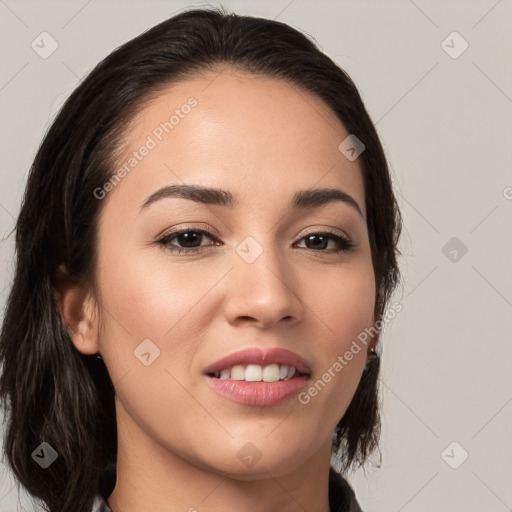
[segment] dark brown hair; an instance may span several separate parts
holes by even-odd
[[[94,288],[98,222],[102,203],[92,193],[113,175],[126,124],[144,104],[170,84],[225,66],[288,81],[323,100],[351,134],[356,135],[366,146],[359,158],[364,177],[367,224],[376,283],[376,319],[380,319],[399,277],[397,244],[402,224],[382,146],[353,80],[306,36],[285,23],[255,17],[243,16],[213,8],[184,11],[159,24],[113,51],[89,73],[66,101],[43,139],[31,168],[16,228],[16,266],[0,336],[0,395],[6,416],[5,454],[16,479],[52,512],[89,512],[95,494],[110,495],[116,482],[117,432],[114,403],[114,389],[103,361],[92,355],[84,355],[75,348],[62,321],[54,296],[54,280],[58,266],[64,264],[71,277]],[[336,428],[333,450],[340,455],[344,468],[363,463],[379,442],[378,388],[378,358],[365,370],[351,404]],[[32,453],[44,440],[59,454],[57,460],[44,470],[32,459]]]

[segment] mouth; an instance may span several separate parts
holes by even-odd
[[[235,402],[246,405],[265,407],[281,404],[299,393],[305,386],[307,381],[311,376],[311,371],[307,362],[299,355],[287,350],[276,348],[264,351],[258,348],[251,348],[228,355],[205,369],[204,373],[208,383],[218,394]]]
[[[309,374],[303,373],[293,366],[273,363],[265,366],[255,364],[241,365],[236,365],[230,368],[224,368],[219,371],[206,374],[210,377],[224,380],[229,379],[237,381],[258,382],[276,382],[282,380],[287,380]]]

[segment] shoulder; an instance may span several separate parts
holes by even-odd
[[[357,500],[353,489],[345,479],[331,467],[329,474],[329,501],[331,512],[363,512]]]

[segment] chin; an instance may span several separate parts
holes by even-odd
[[[208,457],[195,462],[211,471],[227,475],[234,480],[246,481],[268,479],[270,475],[274,477],[280,477],[290,473],[293,469],[305,464],[312,455],[315,447],[311,445],[310,450],[300,451],[305,445],[300,442],[300,446],[296,443],[281,447],[276,449],[275,443],[262,439],[254,441],[256,442],[237,443],[237,447],[231,448],[226,444],[226,449],[220,449],[213,452],[209,450]]]

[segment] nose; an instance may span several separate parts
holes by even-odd
[[[267,329],[280,324],[292,325],[301,321],[304,311],[304,307],[299,295],[299,277],[295,269],[274,249],[267,244],[264,250],[251,264],[235,252],[233,260],[234,267],[229,275],[226,292],[226,301],[224,313],[229,323],[235,326],[246,324],[263,329]]]

